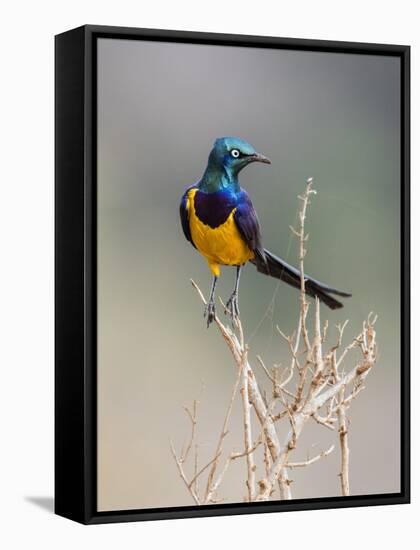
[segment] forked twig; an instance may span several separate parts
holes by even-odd
[[[305,290],[304,261],[307,251],[308,235],[304,229],[310,197],[317,192],[312,188],[312,178],[307,181],[305,192],[298,198],[301,202],[298,229],[291,228],[293,234],[299,238],[298,253],[300,276],[298,319],[295,335],[289,337],[277,326],[277,331],[286,345],[291,360],[282,370],[276,365],[270,370],[259,355],[257,359],[271,387],[271,395],[262,389],[249,360],[249,351],[244,342],[244,334],[241,319],[236,318],[232,329],[216,315],[215,324],[232,355],[236,368],[236,376],[215,450],[208,461],[200,468],[198,462],[198,446],[196,442],[197,404],[195,400],[191,410],[185,409],[191,421],[191,432],[186,448],[178,457],[171,442],[171,449],[180,477],[196,504],[207,504],[221,502],[217,494],[233,461],[242,459],[245,463],[244,474],[248,501],[261,501],[271,499],[277,486],[282,499],[292,499],[289,471],[309,466],[334,452],[334,444],[324,451],[302,462],[289,459],[298,447],[302,432],[310,418],[330,431],[337,431],[341,456],[340,483],[342,496],[350,495],[349,472],[350,468],[347,411],[365,386],[365,380],[377,359],[376,333],[374,327],[376,318],[370,313],[359,335],[343,347],[345,329],[349,321],[337,325],[338,335],[336,343],[327,349],[328,320],[321,323],[320,301],[316,298],[313,313],[313,329],[309,330],[307,324],[309,307]],[[237,394],[241,396],[244,449],[239,452],[228,452],[224,461],[222,457]],[[195,449],[192,477],[187,476],[186,467],[193,445]],[[252,441],[253,416],[258,421],[261,432],[256,441]],[[203,495],[199,493],[198,480],[208,472]],[[203,304],[207,303],[198,285],[190,280]],[[280,439],[285,421],[288,425],[287,434]],[[352,368],[346,369],[350,357],[354,357]],[[262,453],[257,451],[263,445]]]

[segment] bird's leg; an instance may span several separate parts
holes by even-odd
[[[234,289],[231,295],[226,304],[225,310],[225,314],[228,312],[232,320],[239,317],[240,312],[239,311],[238,298],[238,294],[240,277],[242,266],[237,266],[236,271],[236,277]]]
[[[217,276],[214,276],[213,280],[209,299],[205,307],[204,313],[204,317],[208,316],[207,317],[207,326],[208,328],[213,321],[214,321],[216,313],[215,308],[215,303],[214,298],[215,290],[218,278]]]

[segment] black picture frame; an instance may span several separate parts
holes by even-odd
[[[410,46],[295,39],[86,25],[55,36],[55,213],[55,513],[85,524],[271,512],[409,503],[410,497],[410,186]],[[184,42],[192,44],[231,45],[246,47],[303,50],[396,56],[401,60],[401,352],[401,493],[328,498],[315,498],[289,501],[229,504],[105,512],[98,512],[96,504],[96,218],[96,46],[99,37],[149,41]]]

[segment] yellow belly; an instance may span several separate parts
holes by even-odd
[[[235,212],[235,208],[231,213],[225,222],[217,228],[212,228],[204,223],[197,217],[194,206],[194,195],[198,189],[192,189],[188,194],[187,209],[188,207],[190,229],[193,242],[197,249],[207,260],[213,275],[220,276],[220,265],[242,265],[254,257],[254,253],[249,248],[243,239],[238,230],[233,217]]]

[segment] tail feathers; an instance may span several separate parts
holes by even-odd
[[[279,279],[296,288],[300,288],[300,271],[295,268],[273,254],[264,248],[264,256],[258,253],[252,261],[256,266],[258,271],[272,277]],[[337,309],[343,307],[343,304],[331,296],[331,294],[349,298],[352,294],[338,290],[327,285],[310,277],[305,275],[305,290],[306,294],[312,297],[317,297],[331,309]]]

